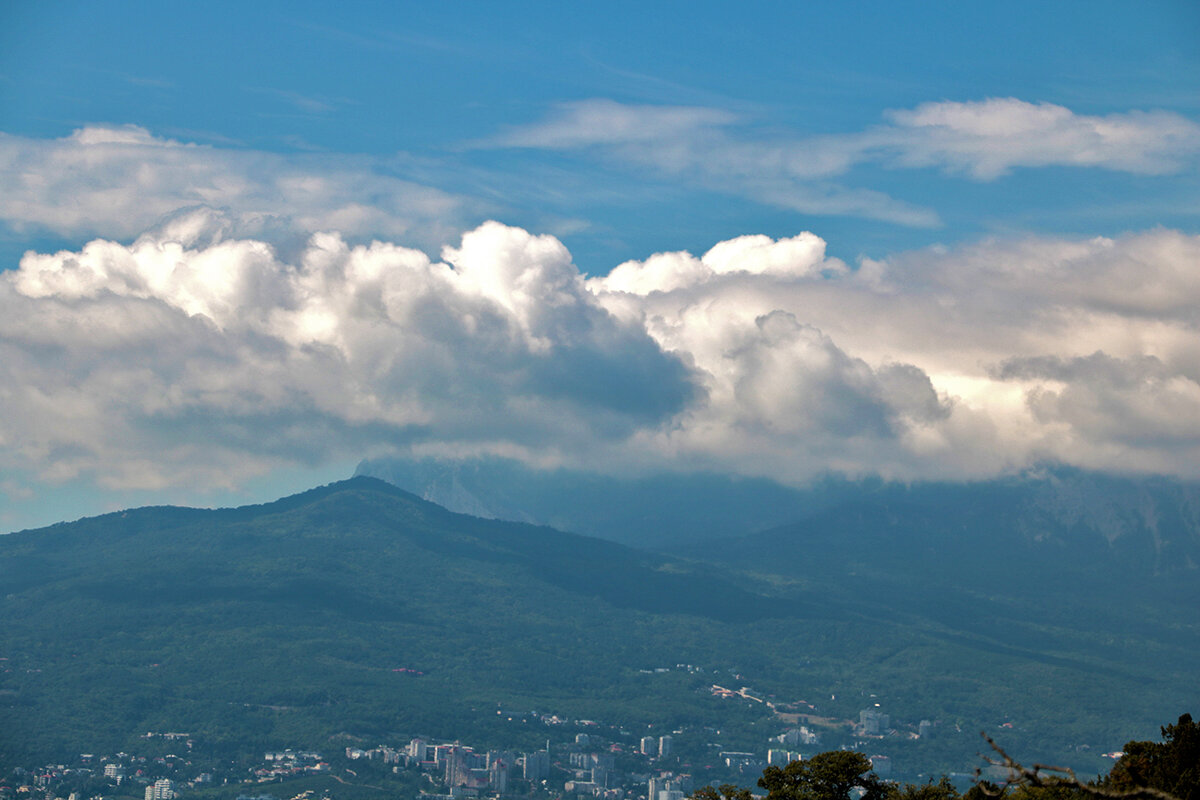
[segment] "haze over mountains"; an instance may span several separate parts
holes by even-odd
[[[571,470],[536,470],[512,460],[493,458],[462,461],[383,459],[362,461],[356,473],[381,478],[452,510],[483,517],[535,523],[645,547],[684,548],[706,540],[742,536],[801,521],[809,527],[837,528],[840,521],[877,510],[886,516],[878,529],[858,526],[853,535],[865,547],[870,538],[909,526],[908,534],[919,540],[930,527],[961,531],[961,544],[973,548],[984,538],[1013,536],[1012,543],[1042,543],[1044,558],[1070,543],[1076,556],[1091,560],[1108,553],[1130,569],[1129,557],[1151,572],[1194,570],[1200,565],[1200,484],[1155,476],[1126,477],[1055,466],[988,481],[897,483],[830,476],[800,489],[768,480],[709,474],[677,474],[621,478]]]
[[[776,702],[812,702],[821,717],[852,719],[867,702],[880,702],[895,720],[935,719],[941,732],[935,742],[890,744],[912,771],[972,768],[980,729],[1003,730],[1012,743],[1088,770],[1102,768],[1096,756],[1195,705],[1199,640],[1190,495],[1178,486],[1146,487],[1140,519],[1158,522],[1112,539],[1113,558],[1080,559],[1101,535],[1093,523],[1050,503],[1017,508],[1029,486],[970,488],[934,506],[919,491],[876,486],[875,500],[825,504],[791,526],[675,550],[689,557],[658,554],[559,530],[456,514],[376,479],[359,477],[265,505],[218,511],[148,507],[0,537],[0,643],[7,670],[0,683],[6,726],[0,745],[3,758],[118,747],[137,731],[186,729],[231,746],[327,746],[336,735],[428,734],[503,740],[533,735],[497,727],[496,705],[605,720],[618,725],[723,726],[730,746],[758,747],[781,726],[763,707],[742,707],[709,695],[708,686],[732,675]],[[1015,518],[1055,520],[1054,535],[1008,525]],[[643,672],[677,664],[702,665],[702,675]],[[1110,525],[1136,518],[1096,511]],[[1120,509],[1119,497],[1119,482],[1103,493]]]

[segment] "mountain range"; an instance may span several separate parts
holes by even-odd
[[[535,523],[642,547],[683,548],[709,540],[725,540],[821,518],[835,519],[864,507],[891,508],[890,515],[923,514],[922,529],[932,518],[939,527],[959,525],[969,546],[977,545],[981,526],[990,533],[1050,544],[1073,541],[1096,554],[1107,551],[1148,560],[1152,571],[1200,568],[1200,485],[1157,476],[1118,476],[1055,465],[986,481],[905,483],[830,475],[799,488],[766,479],[699,473],[620,477],[567,469],[537,470],[510,459],[494,457],[459,461],[389,458],[362,461],[355,474],[381,478],[451,510],[481,517]]]
[[[781,707],[804,708],[823,721],[827,744],[853,743],[844,721],[878,702],[900,725],[930,719],[941,733],[928,742],[899,736],[882,743],[913,771],[973,768],[981,729],[1003,733],[1011,743],[1090,771],[1104,768],[1097,754],[1154,734],[1158,723],[1196,705],[1199,636],[1193,494],[1187,487],[1146,484],[1126,497],[1120,481],[1106,488],[1092,476],[1058,476],[1028,483],[934,491],[936,487],[844,486],[818,497],[788,524],[762,528],[765,511],[724,538],[664,535],[657,552],[543,526],[455,513],[381,480],[362,476],[263,505],[217,511],[163,507],[136,509],[0,537],[0,710],[8,721],[0,735],[0,762],[118,748],[146,730],[185,730],[232,747],[327,746],[339,736],[471,736],[511,748],[542,740],[545,730],[505,725],[494,712],[502,707],[605,720],[627,729],[722,730],[724,747],[761,749],[786,723],[762,704],[714,696],[711,684],[737,682]],[[1045,489],[1055,481],[1100,487],[1076,503]],[[609,498],[609,521],[620,518],[620,494]],[[762,484],[748,493],[782,491]]]

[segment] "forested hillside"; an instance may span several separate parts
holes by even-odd
[[[802,567],[791,575],[768,574],[776,556],[764,550],[754,572],[657,555],[551,529],[457,515],[375,479],[358,478],[261,506],[217,511],[148,507],[0,538],[0,710],[8,723],[0,731],[0,759],[6,761],[84,751],[109,751],[147,730],[187,730],[234,747],[325,746],[338,733],[467,736],[513,748],[542,734],[503,727],[495,713],[498,706],[604,720],[623,726],[720,727],[729,746],[760,747],[786,725],[764,702],[714,697],[712,683],[750,686],[758,698],[826,720],[825,742],[851,741],[845,724],[868,704],[881,703],[901,730],[925,718],[937,724],[938,737],[920,742],[899,734],[886,744],[909,764],[924,770],[963,769],[973,764],[980,729],[999,730],[1031,749],[1095,772],[1104,765],[1098,756],[1194,700],[1194,621],[1149,620],[1142,631],[1078,628],[1004,599],[978,606],[978,628],[943,621],[933,589]]]

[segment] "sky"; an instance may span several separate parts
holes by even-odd
[[[696,471],[766,477],[796,486],[828,473],[902,480],[981,480],[1057,463],[1106,472],[1200,477],[1200,8],[1193,2],[665,3],[11,2],[0,5],[0,530],[16,530],[140,504],[227,505],[261,501],[347,476],[364,457],[464,459],[485,455],[619,475]]]

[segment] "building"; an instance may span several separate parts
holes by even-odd
[[[671,751],[672,741],[673,741],[671,736],[661,736],[658,741],[658,754],[660,758],[668,756]]]
[[[463,748],[455,746],[446,753],[444,779],[448,787],[462,786],[468,784],[470,766],[467,762],[466,753]]]
[[[640,745],[640,750],[643,755],[652,756],[656,754],[658,749],[658,743],[655,737],[649,736],[641,738]]]
[[[174,782],[164,778],[156,781],[146,787],[144,795],[144,800],[175,800],[177,794]]]
[[[789,729],[779,736],[777,740],[789,747],[794,748],[803,745],[814,745],[819,744],[819,736],[813,732],[806,726],[799,726],[801,727]]]
[[[890,716],[874,708],[871,709],[865,709],[860,712],[859,725],[861,733],[869,735],[884,735],[890,727]]]
[[[549,777],[549,772],[550,762],[548,749],[525,754],[524,759],[524,769],[523,776],[526,781],[538,781],[543,780]]]
[[[503,794],[507,793],[510,772],[509,763],[505,758],[501,757],[493,760],[489,756],[488,777],[488,782],[492,790],[498,794]]]
[[[657,777],[649,779],[648,786],[647,800],[681,800],[686,797],[691,788],[692,779],[689,774],[678,775],[668,772],[664,772]]]

